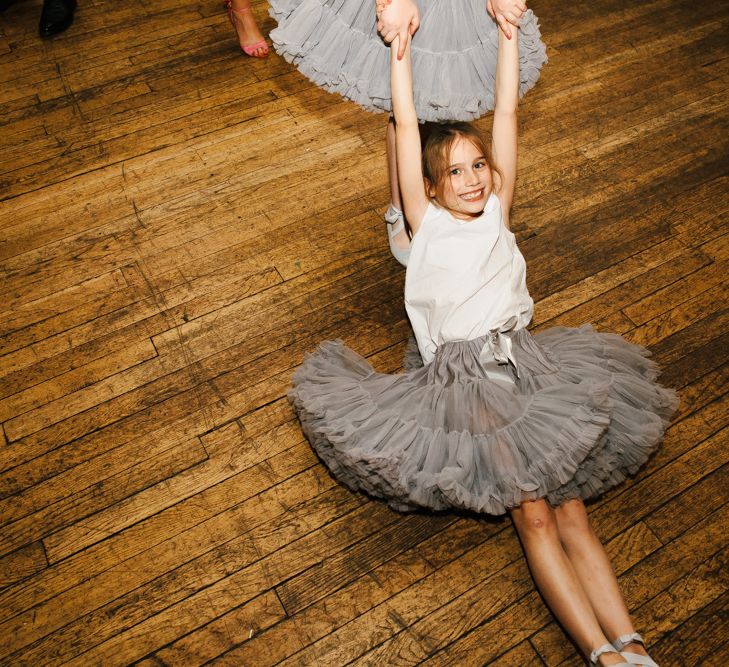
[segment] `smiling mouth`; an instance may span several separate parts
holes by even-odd
[[[482,198],[484,194],[484,190],[482,189],[477,190],[460,195],[461,198],[467,201],[472,201],[477,200]]]

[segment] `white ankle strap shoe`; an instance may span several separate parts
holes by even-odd
[[[396,208],[391,204],[384,216],[387,226],[389,245],[392,254],[398,262],[404,266],[407,266],[410,253],[410,248],[400,248],[393,240],[395,236],[405,229],[403,212]]]

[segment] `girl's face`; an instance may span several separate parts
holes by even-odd
[[[491,192],[493,183],[491,170],[486,158],[477,146],[468,139],[460,136],[453,144],[449,158],[449,164],[443,196],[443,205],[457,217],[464,219],[478,216],[483,212],[487,199]]]

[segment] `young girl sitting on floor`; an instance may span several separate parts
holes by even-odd
[[[517,169],[518,40],[500,34],[493,133],[490,149],[474,128],[464,123],[435,127],[422,152],[413,95],[409,44],[401,61],[392,50],[391,67],[399,185],[405,212],[413,233],[405,286],[405,303],[424,365],[401,374],[381,374],[339,341],[322,343],[297,371],[290,397],[308,439],[335,476],[350,487],[386,499],[394,509],[456,509],[496,515],[509,512],[523,545],[536,585],[562,625],[594,665],[654,665],[636,634],[605,551],[590,526],[583,501],[598,496],[636,472],[658,444],[677,404],[675,393],[655,383],[657,371],[644,350],[615,335],[598,333],[588,326],[576,329],[556,328],[532,336],[526,329],[534,306],[525,284],[525,262],[508,227]]]

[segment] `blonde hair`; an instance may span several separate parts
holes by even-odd
[[[479,151],[483,155],[492,175],[492,191],[498,191],[494,187],[494,174],[501,183],[502,175],[493,163],[489,146],[483,136],[472,124],[463,122],[444,124],[428,123],[421,125],[422,165],[423,175],[427,182],[426,191],[431,200],[442,208],[449,208],[444,204],[445,198],[445,189],[449,178],[450,156],[453,146],[458,139],[463,139],[471,142]]]

